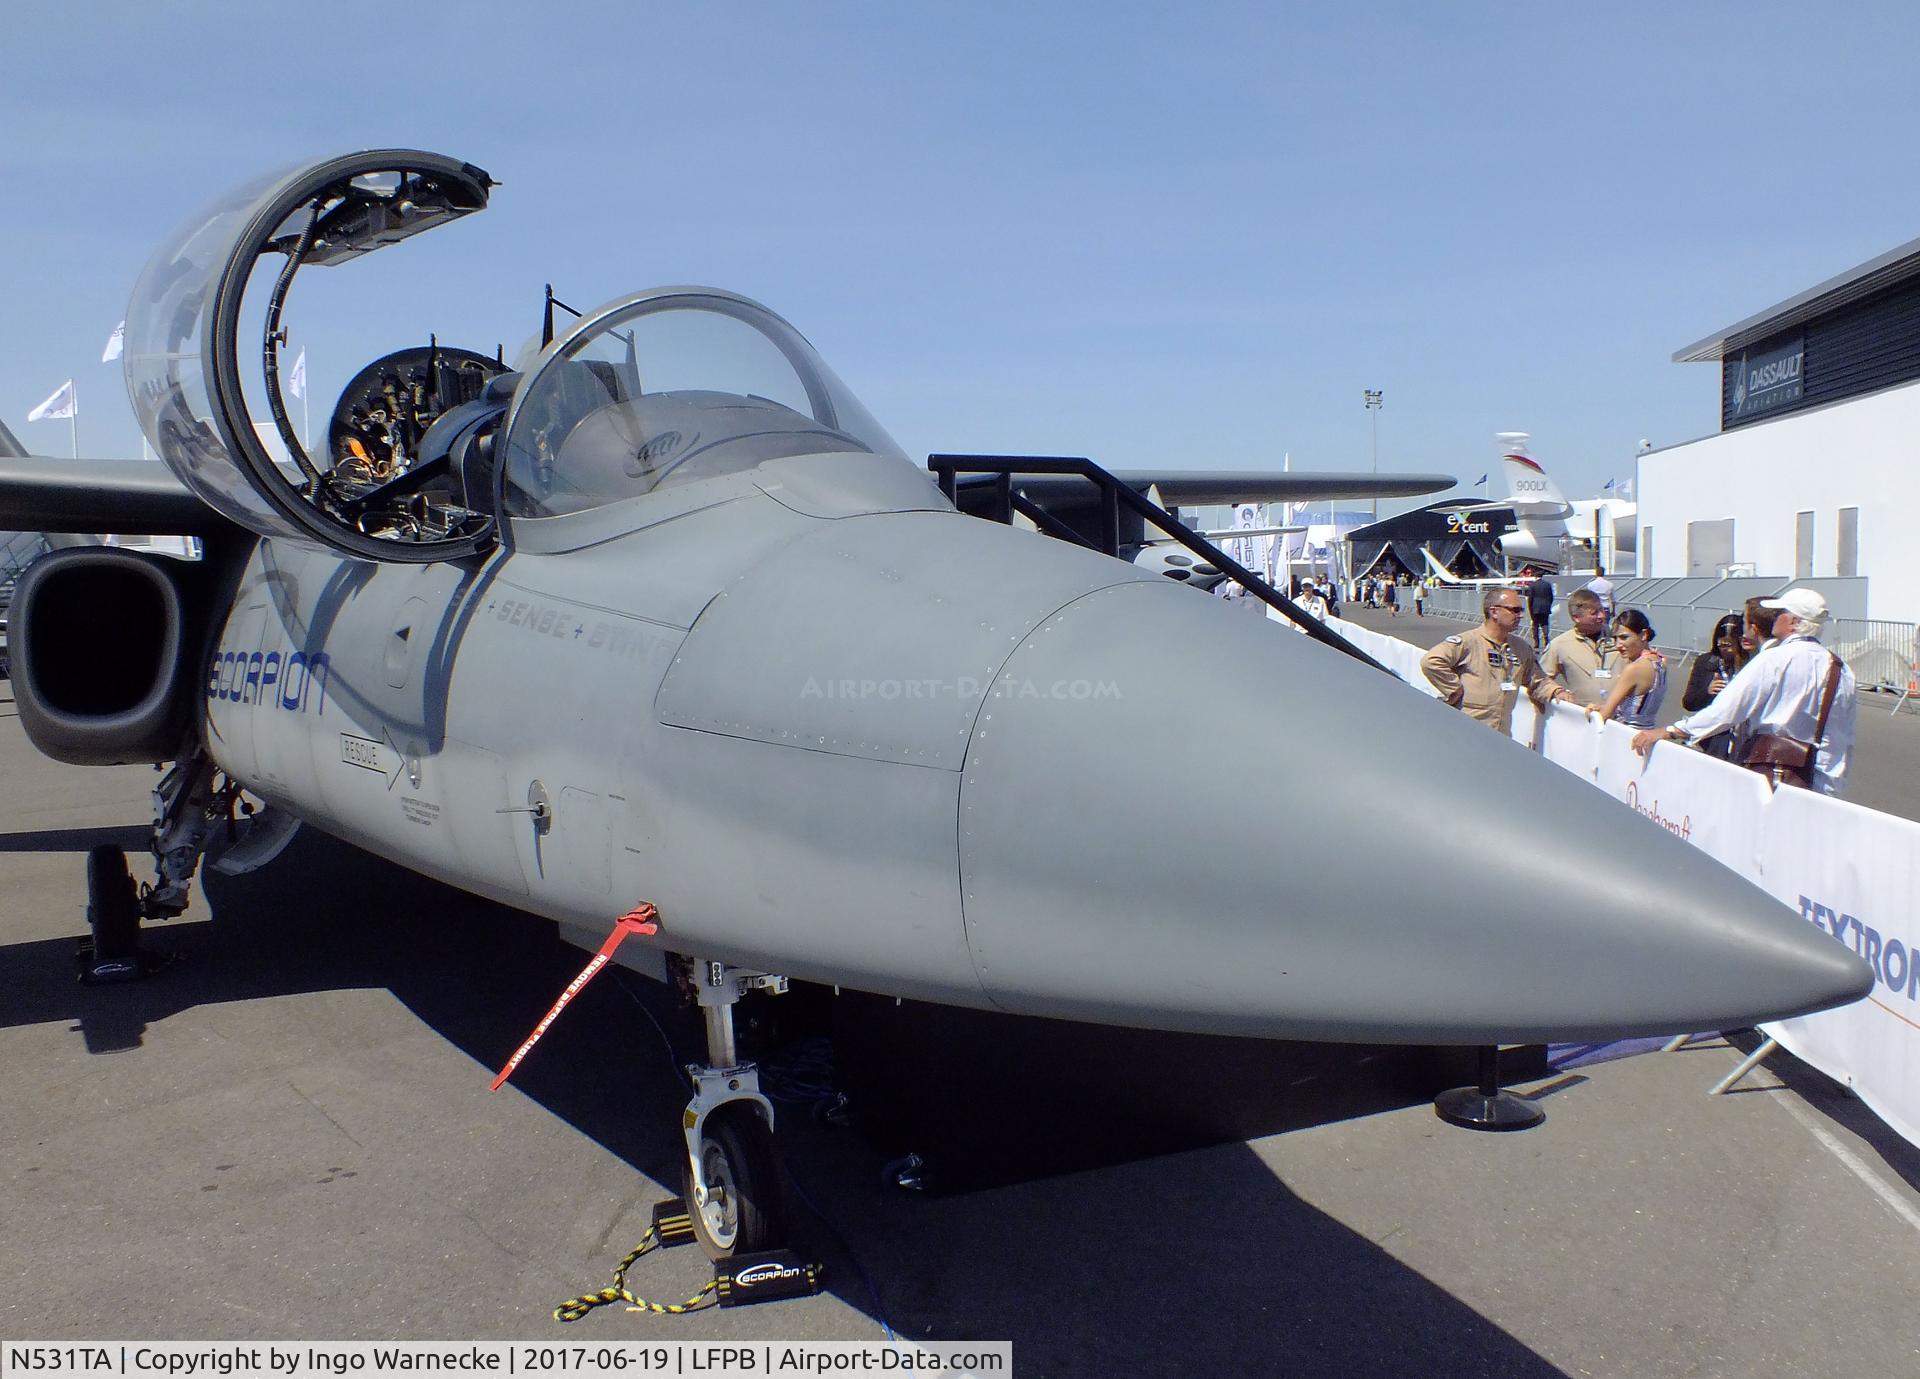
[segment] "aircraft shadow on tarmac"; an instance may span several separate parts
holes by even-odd
[[[127,826],[114,828],[83,828],[56,830],[24,831],[0,834],[0,853],[17,852],[84,852],[103,844],[117,845],[136,855],[144,850],[151,836],[151,828],[144,826]]]
[[[743,1044],[800,1031],[817,1048],[822,1005],[857,1100],[900,1102],[871,1120],[874,1144],[789,1104],[780,1114],[780,1146],[803,1203],[791,1205],[802,1250],[828,1263],[828,1287],[848,1305],[916,1339],[1012,1339],[1024,1373],[1560,1375],[1561,1371],[1417,1272],[1291,1193],[1258,1156],[1233,1140],[1421,1101],[1438,1067],[1396,1065],[1388,1051],[1208,1040],[1035,1021],[815,993],[767,1005],[743,1023]],[[212,921],[153,928],[149,944],[177,951],[181,961],[142,985],[87,988],[76,983],[72,938],[16,945],[0,965],[0,1026],[73,1020],[93,1053],[137,1050],[148,1025],[193,1006],[324,990],[383,987],[484,1069],[496,1069],[584,961],[544,922],[439,885],[307,830],[270,866],[248,877],[207,879]],[[616,971],[587,987],[514,1077],[520,1092],[651,1179],[677,1193],[682,1150],[673,1113],[686,1092],[659,1036],[633,1017],[643,1003],[681,1059],[700,1048],[700,1022],[658,985]],[[916,1134],[946,1194],[910,1194],[882,1179],[881,1163]],[[125,830],[35,835],[43,848],[81,849]],[[1225,1057],[1199,1099],[1178,1090]],[[1224,1146],[1171,1158],[1143,1157],[1206,1143]],[[781,1053],[768,1060],[780,1086]]]

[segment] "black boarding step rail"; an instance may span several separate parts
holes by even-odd
[[[1044,533],[1119,558],[1119,512],[1123,507],[1210,563],[1313,638],[1386,674],[1393,671],[1311,616],[1253,572],[1232,559],[1212,543],[1086,457],[1059,457],[959,454],[931,454],[927,462],[945,496],[957,506],[961,476],[991,478],[994,489],[990,519],[1010,525],[1015,512],[1029,519]],[[1091,541],[1023,494],[1014,483],[1014,476],[1019,475],[1074,475],[1088,480],[1099,492],[1100,541]]]

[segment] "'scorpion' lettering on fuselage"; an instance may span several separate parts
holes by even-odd
[[[268,704],[288,712],[324,714],[327,684],[330,678],[330,661],[327,653],[219,650],[211,658],[207,688],[208,700],[246,704]]]

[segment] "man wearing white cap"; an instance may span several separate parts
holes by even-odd
[[[1825,599],[1814,590],[1794,588],[1760,605],[1777,613],[1771,630],[1774,641],[1747,663],[1705,708],[1662,729],[1643,730],[1633,737],[1633,750],[1645,755],[1656,741],[1701,739],[1731,728],[1735,735],[1734,760],[1748,761],[1756,739],[1768,737],[1811,746],[1807,784],[1824,795],[1840,793],[1855,733],[1856,689],[1853,673],[1817,640],[1829,613]]]

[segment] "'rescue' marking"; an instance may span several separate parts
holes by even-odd
[[[340,737],[341,747],[341,759],[347,764],[363,768],[385,776],[385,768],[381,761],[380,750],[382,744],[378,741],[342,733]]]

